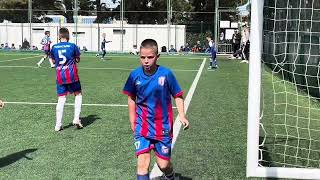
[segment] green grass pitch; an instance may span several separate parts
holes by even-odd
[[[136,159],[134,153],[133,139],[129,124],[127,107],[118,105],[126,105],[127,101],[126,96],[120,93],[131,69],[139,66],[138,56],[118,55],[109,55],[104,62],[90,54],[83,54],[79,66],[79,74],[83,90],[83,104],[117,105],[115,106],[82,106],[81,118],[85,126],[83,130],[77,130],[70,126],[73,116],[73,106],[66,106],[64,113],[64,120],[65,130],[59,133],[54,132],[55,114],[55,105],[23,104],[6,104],[4,109],[0,110],[1,133],[0,164],[0,179],[135,179],[135,171]],[[202,73],[189,107],[187,114],[190,124],[190,129],[180,133],[173,152],[172,159],[176,172],[186,179],[245,179],[246,155],[248,65],[218,57],[220,69],[215,71],[207,71],[208,61]],[[41,58],[41,54],[33,53],[18,53],[0,52],[0,99],[9,102],[53,103],[57,101],[55,86],[55,71],[49,67],[48,61],[44,62],[41,68],[36,68],[36,63]],[[196,75],[204,57],[188,55],[182,56],[173,56],[161,55],[159,64],[172,68],[183,90],[187,93]],[[271,96],[266,100],[273,104],[272,84],[265,83],[269,88],[266,93]],[[73,103],[74,96],[67,96],[67,103]],[[271,74],[266,74],[265,78],[270,81]]]

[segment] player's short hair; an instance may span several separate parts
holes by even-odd
[[[63,27],[59,29],[59,36],[60,40],[62,38],[64,38],[69,40],[69,30],[67,28]]]
[[[156,54],[158,54],[158,46],[157,42],[153,39],[147,39],[143,40],[140,46],[140,50],[142,48],[149,48],[154,49]]]
[[[45,31],[45,35],[50,34],[50,31]]]

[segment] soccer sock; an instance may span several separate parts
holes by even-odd
[[[210,58],[210,67],[212,67],[212,58]]]
[[[56,108],[56,126],[59,127],[57,126],[62,126],[62,121],[63,115],[64,105],[66,101],[66,97],[65,96],[61,96],[58,98],[58,102]]]
[[[103,51],[102,59],[103,57],[104,59],[106,52],[107,51]]]
[[[149,180],[149,174],[142,175],[138,175],[137,173],[137,180]]]
[[[50,58],[48,58],[49,62],[52,68],[54,65]]]
[[[175,173],[174,172],[172,168],[172,171],[166,174],[165,175],[166,179],[169,180],[174,180]]]
[[[80,116],[81,109],[82,99],[82,95],[80,94],[78,95],[76,95],[75,98],[74,113],[74,120],[79,120]]]
[[[42,58],[37,64],[41,65],[42,63],[45,59],[46,58]]]

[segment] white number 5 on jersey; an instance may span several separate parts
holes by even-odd
[[[65,63],[67,59],[64,54],[66,53],[66,49],[61,49],[63,50],[58,50],[59,59],[62,59],[62,61],[59,61],[59,64],[65,64]]]

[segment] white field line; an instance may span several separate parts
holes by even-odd
[[[2,103],[7,104],[12,104],[29,105],[55,105],[58,103],[54,103],[38,102],[7,102],[5,101]],[[125,104],[82,104],[82,106],[92,106],[109,107],[126,107],[129,105]],[[74,103],[65,103],[65,105],[70,106],[74,106]],[[177,107],[172,107],[175,108]]]
[[[184,103],[185,109],[184,109],[186,114],[187,111],[193,95],[197,86],[197,84],[199,80],[205,64],[206,60],[206,58],[204,58],[196,76],[185,99]],[[176,141],[177,139],[182,125],[179,119],[179,116],[177,116],[174,123],[173,128],[173,132],[172,147],[171,147],[173,150]],[[161,176],[162,174],[162,173],[155,162],[152,170],[150,174],[150,179]]]
[[[26,59],[31,59],[31,58],[43,56],[44,55],[35,55],[37,56],[33,56],[29,57],[31,56],[26,57],[13,59],[5,60],[1,60],[0,63],[5,62],[16,61]]]
[[[93,68],[87,67],[78,67],[78,69],[93,70],[118,70],[131,71],[135,69],[125,68],[99,68],[91,67]],[[36,66],[0,66],[0,68],[39,68]],[[172,69],[175,71],[180,71],[184,72],[182,71],[189,72],[196,72],[199,70],[185,69]],[[51,68],[49,67],[40,67],[43,68]]]

